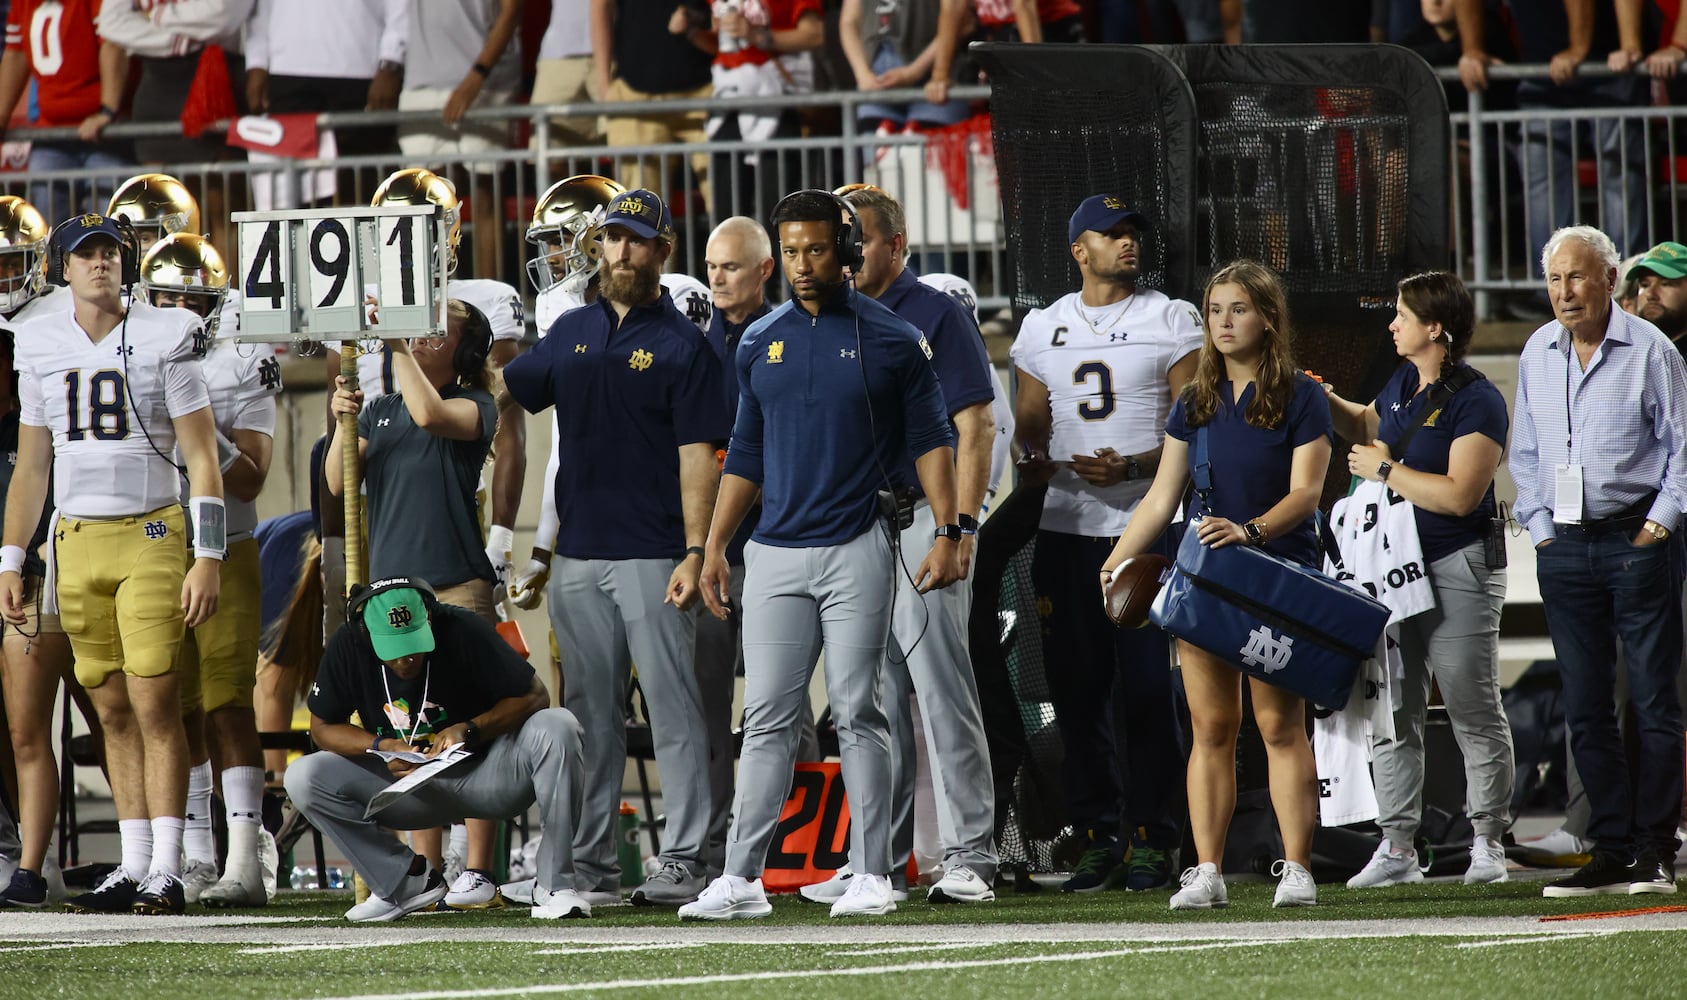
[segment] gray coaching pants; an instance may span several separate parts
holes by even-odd
[[[411,830],[441,827],[468,818],[500,819],[522,813],[537,800],[544,828],[538,855],[538,885],[544,889],[573,888],[575,877],[571,832],[581,803],[581,728],[574,715],[563,709],[546,709],[531,716],[517,732],[495,738],[476,754],[481,759],[457,764],[369,819],[363,817],[370,799],[396,781],[379,758],[365,753],[354,759],[324,750],[309,754],[287,767],[284,785],[293,804],[319,830],[332,839],[377,895],[390,899],[396,894],[412,862],[413,852],[382,828]]]
[[[887,720],[881,704],[880,678],[890,626],[892,555],[883,530],[877,525],[849,542],[830,547],[784,548],[749,542],[746,551],[743,640],[745,664],[744,737],[740,755],[735,817],[727,847],[725,873],[753,879],[761,875],[782,808],[790,792],[799,739],[799,720],[816,659],[824,650],[826,687],[839,737],[841,768],[850,801],[852,866],[866,874],[885,875],[891,871],[890,828],[890,756]]]
[[[735,612],[723,621],[706,612],[697,617],[695,636],[695,669],[701,693],[709,754],[709,787],[711,807],[703,860],[705,872],[712,879],[723,871],[726,840],[730,824],[735,764],[732,731],[732,705],[736,678],[741,657],[741,612],[743,601],[744,567],[731,566],[730,597]]]
[[[905,871],[913,848],[917,751],[909,696],[916,693],[928,751],[944,865],[965,865],[987,882],[993,880],[998,861],[994,841],[994,784],[968,644],[972,586],[970,576],[944,589],[920,595],[909,576],[930,547],[936,524],[929,504],[917,506],[912,525],[901,533],[902,565],[897,566],[891,643],[887,649],[883,701],[892,739],[893,815],[892,852],[893,871]]]
[[[1502,706],[1498,674],[1498,630],[1506,586],[1505,569],[1487,570],[1480,541],[1432,562],[1428,569],[1435,596],[1435,608],[1401,623],[1400,644],[1405,673],[1400,710],[1394,716],[1396,739],[1373,744],[1373,768],[1381,828],[1394,846],[1411,846],[1421,820],[1424,771],[1423,732],[1432,677],[1438,684],[1465,766],[1467,809],[1477,835],[1499,839],[1511,821],[1514,760],[1510,728]]]
[[[672,559],[582,560],[556,556],[547,593],[549,613],[560,653],[564,704],[580,719],[584,733],[584,794],[574,842],[579,891],[619,891],[620,877],[615,838],[626,767],[625,707],[631,667],[636,663],[649,717],[666,810],[661,861],[682,863],[694,876],[704,874],[703,849],[710,819],[709,746],[694,659],[695,615],[662,603],[676,561]]]

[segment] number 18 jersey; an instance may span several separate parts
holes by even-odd
[[[54,484],[56,504],[66,515],[85,519],[132,516],[179,503],[179,472],[171,460],[177,441],[172,420],[209,406],[209,393],[198,361],[209,344],[200,318],[187,310],[130,303],[128,318],[98,343],[91,342],[70,311],[53,311],[24,323],[16,330],[16,364],[20,381],[21,424],[51,429],[54,451]]]
[[[1201,347],[1203,332],[1198,311],[1191,304],[1145,288],[1105,309],[1082,306],[1079,293],[1070,293],[1044,309],[1029,312],[1009,353],[1015,366],[1047,386],[1052,420],[1048,454],[1053,461],[1069,463],[1073,455],[1092,455],[1099,448],[1110,447],[1122,455],[1147,453],[1160,445],[1171,403],[1167,374],[1176,363]],[[1063,464],[1050,483],[1039,527],[1048,530],[1101,537],[1119,535],[1152,482],[1147,478],[1101,487],[1093,486]]]

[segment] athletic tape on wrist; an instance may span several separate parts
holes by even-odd
[[[0,547],[0,573],[9,572],[15,572],[21,574],[27,558],[26,550],[22,546],[10,545]]]
[[[241,452],[236,444],[222,434],[220,430],[215,430],[215,438],[219,462],[219,470],[225,474],[241,456]]]
[[[487,550],[489,554],[501,554],[504,558],[506,562],[513,551],[514,540],[512,528],[494,524],[487,530]],[[494,558],[494,562],[500,561]]]
[[[194,556],[201,558],[210,558],[221,560],[225,558],[227,545],[226,526],[226,509],[223,499],[214,497],[192,497],[189,502],[189,511],[192,524],[194,543]]]

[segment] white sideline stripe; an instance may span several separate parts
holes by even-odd
[[[111,941],[105,942],[83,941],[81,942],[68,942],[28,945],[13,945],[0,946],[0,954],[9,953],[63,949],[113,947],[125,945],[127,942]]]
[[[1284,942],[1227,940],[1187,946],[1123,948],[1073,953],[959,961],[932,961],[893,965],[823,969],[784,970],[702,976],[620,980],[565,984],[539,984],[518,987],[381,994],[350,995],[329,1000],[457,1000],[471,998],[704,985],[838,976],[859,977],[926,971],[942,971],[1063,962],[1089,961],[1160,952],[1180,952],[1217,948],[1260,947]]]
[[[393,941],[372,941],[355,943],[319,943],[243,948],[238,950],[236,954],[251,955],[260,955],[328,951],[372,949],[394,947],[417,942]]]
[[[619,953],[700,948],[709,946],[707,942],[677,942],[671,943],[633,944],[592,946],[588,945],[580,947],[533,950],[531,954],[548,955],[585,955],[601,953]]]
[[[919,945],[905,945],[836,951],[837,955],[850,957],[872,955],[967,950],[978,950],[986,948],[997,948],[1018,943],[1009,941],[982,941],[976,942],[938,943]],[[1128,953],[1143,953],[1215,949],[1239,946],[1256,946],[1272,943],[1258,940],[1223,939],[1212,941],[1167,944],[1136,949]]]
[[[1583,938],[1610,935],[1610,931],[1586,931],[1511,937],[1499,939],[1458,943],[1455,948],[1466,949],[1574,940]]]

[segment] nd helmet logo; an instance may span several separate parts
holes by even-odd
[[[769,343],[767,357],[767,364],[777,364],[783,362],[783,356],[784,344],[782,340]]]
[[[641,348],[634,351],[629,358],[628,364],[631,369],[641,372],[648,370],[654,362],[654,355],[647,350]]]
[[[409,627],[412,623],[413,617],[409,607],[405,605],[398,605],[388,610],[388,618],[389,626],[395,629],[401,629]]]

